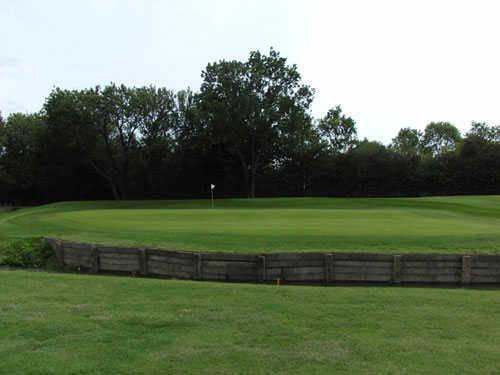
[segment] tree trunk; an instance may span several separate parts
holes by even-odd
[[[248,169],[248,165],[243,155],[239,150],[240,149],[236,149],[236,152],[240,160],[243,174],[245,187],[247,198],[251,198],[252,196],[252,192],[250,178]]]
[[[249,194],[249,198],[255,198],[256,179],[256,165],[253,165],[251,169],[250,183]]]
[[[91,160],[90,162],[93,167],[99,175],[103,177],[108,183],[112,192],[113,196],[115,200],[119,200],[122,198],[121,197],[112,178],[104,173],[95,163],[95,162]]]

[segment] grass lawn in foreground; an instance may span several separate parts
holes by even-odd
[[[0,243],[16,237],[47,236],[106,244],[151,246],[169,249],[215,251],[256,252],[299,251],[366,251],[399,253],[412,252],[500,253],[500,196],[452,197],[404,198],[309,198],[235,199],[217,201],[215,209],[210,209],[210,201],[127,201],[75,202],[59,203],[0,214]]]
[[[268,285],[250,285],[14,271],[0,271],[0,374],[162,374],[200,373],[205,374],[263,373],[410,374],[492,374],[500,372],[500,290],[375,287],[292,287]]]

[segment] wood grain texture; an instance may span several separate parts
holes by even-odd
[[[50,238],[46,241],[54,250],[61,264],[95,272],[103,271],[140,273],[173,278],[211,280],[257,282],[275,282],[279,280],[286,283],[321,283],[350,282],[401,283],[486,284],[500,284],[500,255],[416,254],[395,255],[370,253],[323,253],[311,252],[299,253],[245,254],[223,253],[198,253],[183,251],[106,246],[77,243]]]

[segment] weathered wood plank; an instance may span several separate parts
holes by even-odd
[[[482,275],[471,275],[471,283],[474,284],[478,284],[483,283],[487,284],[494,283],[500,283],[500,275],[488,275],[490,276]]]
[[[359,274],[364,274],[383,275],[387,275],[392,276],[393,272],[392,269],[382,268],[359,267],[337,267],[335,264],[333,268],[335,274],[336,273],[340,273]]]
[[[403,274],[401,277],[402,282],[428,283],[457,283],[461,282],[461,275],[409,275]]]
[[[151,269],[160,269],[171,272],[177,272],[175,271],[192,273],[194,276],[194,271],[192,266],[181,265],[175,264],[162,263],[152,262],[148,262],[148,268]]]
[[[120,254],[127,255],[136,255],[140,249],[136,248],[125,248],[107,246],[97,245],[97,247],[99,250],[100,254],[107,254],[105,255],[117,254],[122,255]]]
[[[203,267],[209,268],[213,267],[218,268],[222,268],[245,269],[257,269],[259,268],[259,264],[255,262],[251,262],[233,261],[229,262],[221,261],[207,261],[204,257],[203,260]]]
[[[391,261],[376,261],[358,260],[354,261],[348,260],[340,260],[336,259],[335,261],[335,265],[338,266],[359,267],[366,267],[383,268],[387,268],[391,269],[393,265],[392,259]]]
[[[203,280],[215,280],[236,281],[248,281],[257,282],[258,280],[258,275],[252,274],[253,275],[239,274],[235,275],[227,274],[221,274],[204,272],[203,276]]]
[[[151,261],[162,262],[174,264],[188,265],[192,265],[194,263],[195,259],[194,257],[190,258],[179,258],[175,256],[166,255],[166,256],[153,255],[149,255],[148,251],[148,256]]]
[[[403,260],[402,265],[403,268],[457,268],[461,268],[462,266],[462,261],[409,261]]]
[[[99,249],[99,255],[101,258],[112,259],[137,259],[138,257],[138,252],[132,253],[123,253],[125,254],[114,253],[104,252]]]
[[[392,255],[387,254],[369,253],[335,253],[333,254],[335,262],[340,261],[373,261],[392,262]]]
[[[226,253],[203,253],[203,257],[204,261],[233,261],[248,262],[252,262],[256,263],[259,262],[259,255],[240,254]]]
[[[89,244],[74,242],[62,242],[62,244],[60,244],[66,248],[66,249],[81,250],[90,250],[91,245]]]
[[[287,275],[306,274],[318,274],[324,276],[324,267],[296,267],[294,268],[287,268],[283,269],[283,273]]]
[[[316,259],[306,259],[302,260],[298,259],[294,259],[272,260],[267,260],[267,268],[291,268],[295,267],[314,266],[312,267],[324,266],[324,256]]]
[[[491,268],[495,269],[500,268],[500,262],[475,262],[471,260],[471,268]]]
[[[472,268],[471,271],[471,275],[476,276],[491,276],[500,275],[500,268]]]
[[[136,271],[136,272],[140,271],[140,268],[138,264],[119,264],[101,263],[100,265],[100,269],[106,271],[114,271],[127,272]]]
[[[425,262],[440,261],[450,261],[461,262],[462,255],[452,254],[427,254],[423,253],[421,254],[403,254],[402,257],[403,263],[410,261],[421,261]]]
[[[111,260],[107,259],[100,259],[100,266],[103,267],[106,265],[113,265],[120,266],[118,265],[129,266],[135,266],[140,269],[140,263],[138,259],[131,261],[133,260],[125,260],[115,259]]]
[[[478,262],[495,263],[500,263],[500,255],[475,255],[470,257],[472,257],[472,264],[475,265],[477,261]]]
[[[177,270],[176,271],[172,270],[167,270],[163,268],[156,267],[150,266],[149,271],[150,274],[154,275],[170,277],[174,278],[187,279],[192,279],[194,276],[193,272],[185,272]]]
[[[191,259],[198,253],[179,251],[166,250],[147,248],[148,254],[150,255],[165,256],[165,255],[174,257],[182,259]]]
[[[459,268],[410,268],[408,269],[402,269],[402,275],[457,275],[455,276],[461,275],[463,269]]]
[[[324,253],[319,253],[315,252],[317,253],[273,253],[266,255],[267,257],[267,261],[270,262],[286,260],[318,260],[316,259],[322,260],[324,256]]]
[[[355,282],[387,282],[392,280],[392,275],[385,275],[363,274],[353,274],[345,273],[337,274],[337,272],[334,276],[334,281]]]
[[[324,275],[318,274],[299,274],[289,275],[285,274],[283,278],[283,281],[288,282],[319,282],[324,281]]]

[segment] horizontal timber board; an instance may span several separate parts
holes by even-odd
[[[334,266],[333,269],[333,273],[336,274],[342,274],[340,273],[349,274],[358,274],[362,275],[363,274],[386,275],[392,275],[393,270],[391,269],[386,268],[358,267],[338,267]]]
[[[496,263],[500,263],[500,255],[475,255],[470,258],[472,258],[471,260],[473,264],[476,262],[486,262],[491,263],[495,262]]]
[[[259,264],[252,262],[230,261],[232,262],[216,261],[207,261],[203,258],[202,263],[203,267],[220,267],[231,268],[238,269],[236,268],[247,269],[255,269],[259,268]]]
[[[381,261],[369,261],[365,260],[361,261],[355,261],[337,260],[335,259],[333,263],[335,267],[345,267],[343,266],[352,267],[364,267],[385,268],[392,268],[393,266],[393,262]]]
[[[153,275],[166,277],[184,279],[193,279],[195,275],[193,273],[189,273],[178,271],[173,272],[171,271],[167,271],[160,269],[153,268],[149,270],[149,274]]]
[[[99,268],[100,270],[117,271],[129,272],[132,271],[140,271],[140,267],[137,265],[129,264],[131,265],[120,264],[116,265],[118,264],[101,263]]]
[[[453,275],[401,275],[401,282],[428,283],[434,283],[438,282],[445,283],[455,283],[461,281],[461,277]]]
[[[147,248],[146,251],[148,255],[163,256],[170,256],[182,259],[191,259],[195,257],[197,253],[186,252],[178,251],[167,250],[155,249],[151,249]]]
[[[255,262],[253,263],[259,262],[260,259],[258,255],[237,254],[227,253],[201,253],[202,259],[212,261],[226,261],[230,262],[234,261],[251,262]]]
[[[402,255],[402,262],[411,261],[422,261],[426,262],[439,261],[453,261],[460,262],[462,259],[462,255],[450,254],[427,254],[424,253],[420,254],[406,254]]]
[[[393,255],[386,254],[368,253],[333,253],[333,262],[340,261],[379,261],[392,262],[393,258]]]
[[[87,251],[91,249],[91,245],[90,244],[78,243],[73,243],[65,242],[60,244],[66,249],[83,250]]]
[[[500,275],[490,276],[486,276],[472,275],[471,278],[471,282],[474,283],[500,283]]]
[[[266,261],[270,261],[291,260],[323,260],[325,256],[325,253],[309,253],[305,252],[307,253],[276,253],[266,254]]]
[[[325,263],[325,259],[316,259],[294,260],[270,260],[266,258],[266,267],[271,268],[282,267],[284,268],[289,267],[312,266],[323,266]]]
[[[380,275],[372,274],[368,275],[352,274],[334,274],[333,279],[333,281],[342,281],[365,282],[387,282],[392,280],[392,277],[387,275]]]
[[[139,258],[139,254],[123,254],[109,253],[105,253],[99,252],[98,254],[100,258],[100,259],[119,260],[136,260]]]
[[[246,274],[255,274],[261,270],[254,268],[235,267],[225,266],[203,266],[202,269],[203,273],[226,274],[239,274],[237,273]]]
[[[477,275],[480,276],[484,275],[493,276],[500,276],[500,268],[472,268],[471,271],[471,275],[473,276]]]
[[[500,262],[473,262],[475,261],[471,262],[471,267],[474,268],[500,268]]]
[[[187,266],[192,266],[195,264],[194,260],[181,259],[168,257],[156,257],[158,256],[152,257],[148,256],[147,259],[148,262],[160,264],[169,264]]]
[[[427,268],[429,269],[421,268],[410,268],[408,269],[403,269],[401,272],[402,275],[461,275],[462,271],[462,269],[452,268],[441,268],[435,269]]]
[[[91,262],[89,261],[83,261],[78,259],[72,258],[68,258],[63,260],[65,265],[78,266],[85,267],[89,267],[91,266]]]
[[[295,267],[293,268],[287,268],[283,269],[283,273],[287,275],[304,274],[314,274],[316,273],[324,275],[325,269],[324,267]]]
[[[403,260],[400,265],[405,268],[462,268],[462,261],[409,261]]]
[[[257,281],[258,277],[255,275],[246,274],[230,275],[224,274],[210,273],[206,273],[204,272],[202,276],[203,281],[204,280],[220,280],[241,281]]]
[[[176,264],[161,263],[153,262],[148,262],[148,268],[150,269],[154,268],[155,269],[161,269],[167,271],[169,271],[194,272],[194,270],[193,266],[180,265]]]
[[[123,248],[109,247],[97,246],[97,251],[98,249],[99,254],[105,254],[132,255],[136,255],[141,251],[137,248]]]
[[[291,275],[285,274],[283,278],[286,281],[312,281],[310,282],[317,281],[324,281],[324,275],[320,274],[293,274]]]
[[[100,265],[113,265],[120,266],[118,265],[129,266],[135,266],[139,267],[140,265],[139,261],[137,260],[133,261],[125,259],[104,259],[100,258],[99,261]]]

